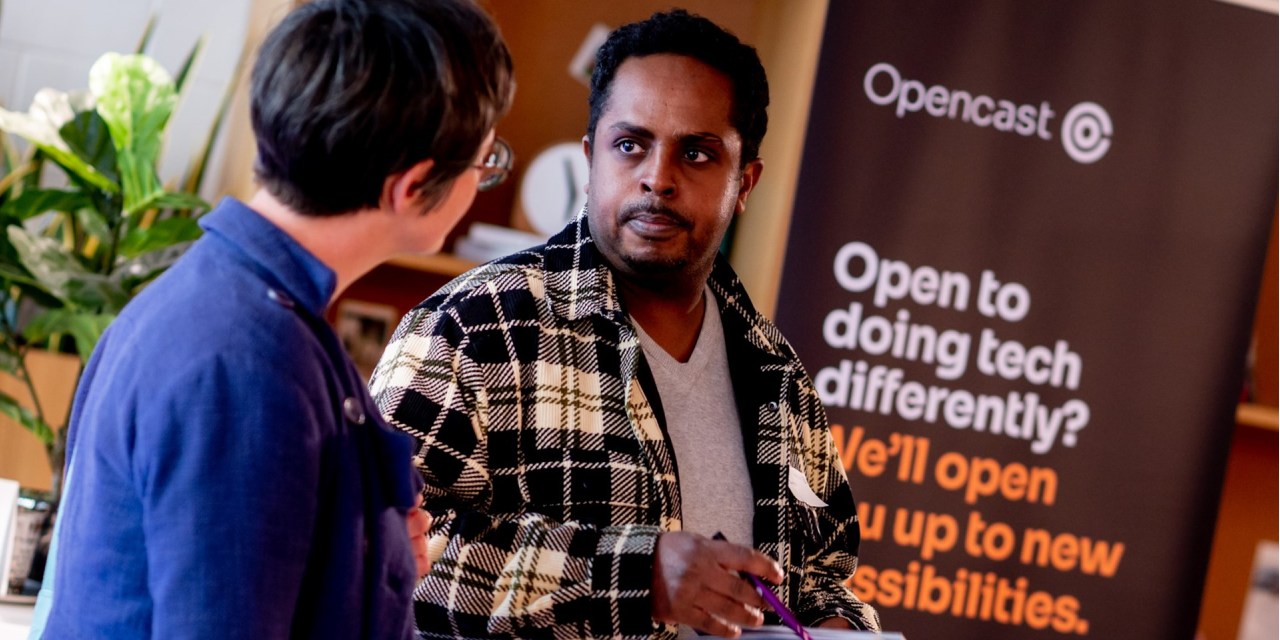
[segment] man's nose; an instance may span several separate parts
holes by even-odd
[[[641,187],[643,192],[647,194],[651,193],[664,198],[673,196],[676,191],[676,186],[677,159],[673,157],[673,154],[660,149],[656,149],[649,156],[643,166],[643,171],[641,177]]]

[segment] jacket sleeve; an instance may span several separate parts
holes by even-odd
[[[415,462],[425,478],[424,507],[434,515],[429,544],[433,568],[415,591],[415,617],[423,637],[649,638],[658,628],[651,616],[652,558],[659,528],[639,525],[600,527],[573,521],[562,522],[526,509],[527,500],[501,508],[494,505],[495,487],[505,496],[524,495],[512,469],[523,475],[528,468],[511,460],[519,454],[513,451],[489,451],[488,427],[492,414],[521,410],[525,407],[495,406],[496,385],[513,384],[518,377],[503,367],[522,367],[514,353],[483,355],[483,367],[469,347],[471,339],[453,309],[435,312],[415,310],[402,320],[370,383],[373,396],[389,422],[421,442]]]
[[[803,624],[810,625],[829,617],[842,617],[859,630],[880,631],[879,615],[872,606],[858,599],[846,584],[857,568],[860,530],[853,494],[828,427],[827,418],[811,382],[806,376],[801,376],[799,396],[799,411],[803,419],[800,428],[800,446],[804,453],[807,480],[829,506],[815,510],[817,544],[814,551],[806,558],[797,615]]]

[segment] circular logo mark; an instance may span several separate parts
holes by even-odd
[[[1083,102],[1072,107],[1066,115],[1062,123],[1061,134],[1064,149],[1072,159],[1082,164],[1089,164],[1097,161],[1107,154],[1111,144],[1111,137],[1113,133],[1113,126],[1109,115],[1105,109],[1093,102]]]

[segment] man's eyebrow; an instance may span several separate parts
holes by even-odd
[[[724,141],[717,135],[706,132],[694,132],[679,137],[681,144],[708,144],[718,146],[724,146]]]
[[[620,121],[609,126],[609,130],[623,133],[630,136],[651,141],[656,137],[652,131],[645,127],[624,121]],[[680,135],[678,139],[683,144],[708,144],[724,146],[724,142],[719,135],[708,132],[693,132],[686,134]]]
[[[644,139],[652,139],[656,136],[647,128],[624,121],[620,121],[613,124],[609,127],[609,131],[615,131],[623,133],[627,135]]]

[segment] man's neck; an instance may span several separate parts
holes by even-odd
[[[391,241],[398,235],[389,227],[392,217],[376,209],[354,211],[330,216],[310,216],[301,214],[280,202],[266,190],[259,190],[247,205],[278,227],[335,273],[336,283],[333,299],[337,298],[350,284],[398,252]]]
[[[641,284],[624,278],[618,278],[620,293],[629,314],[659,346],[679,362],[687,362],[693,351],[700,333],[706,304],[710,302],[704,297],[705,277],[700,280],[655,286],[650,283]]]

